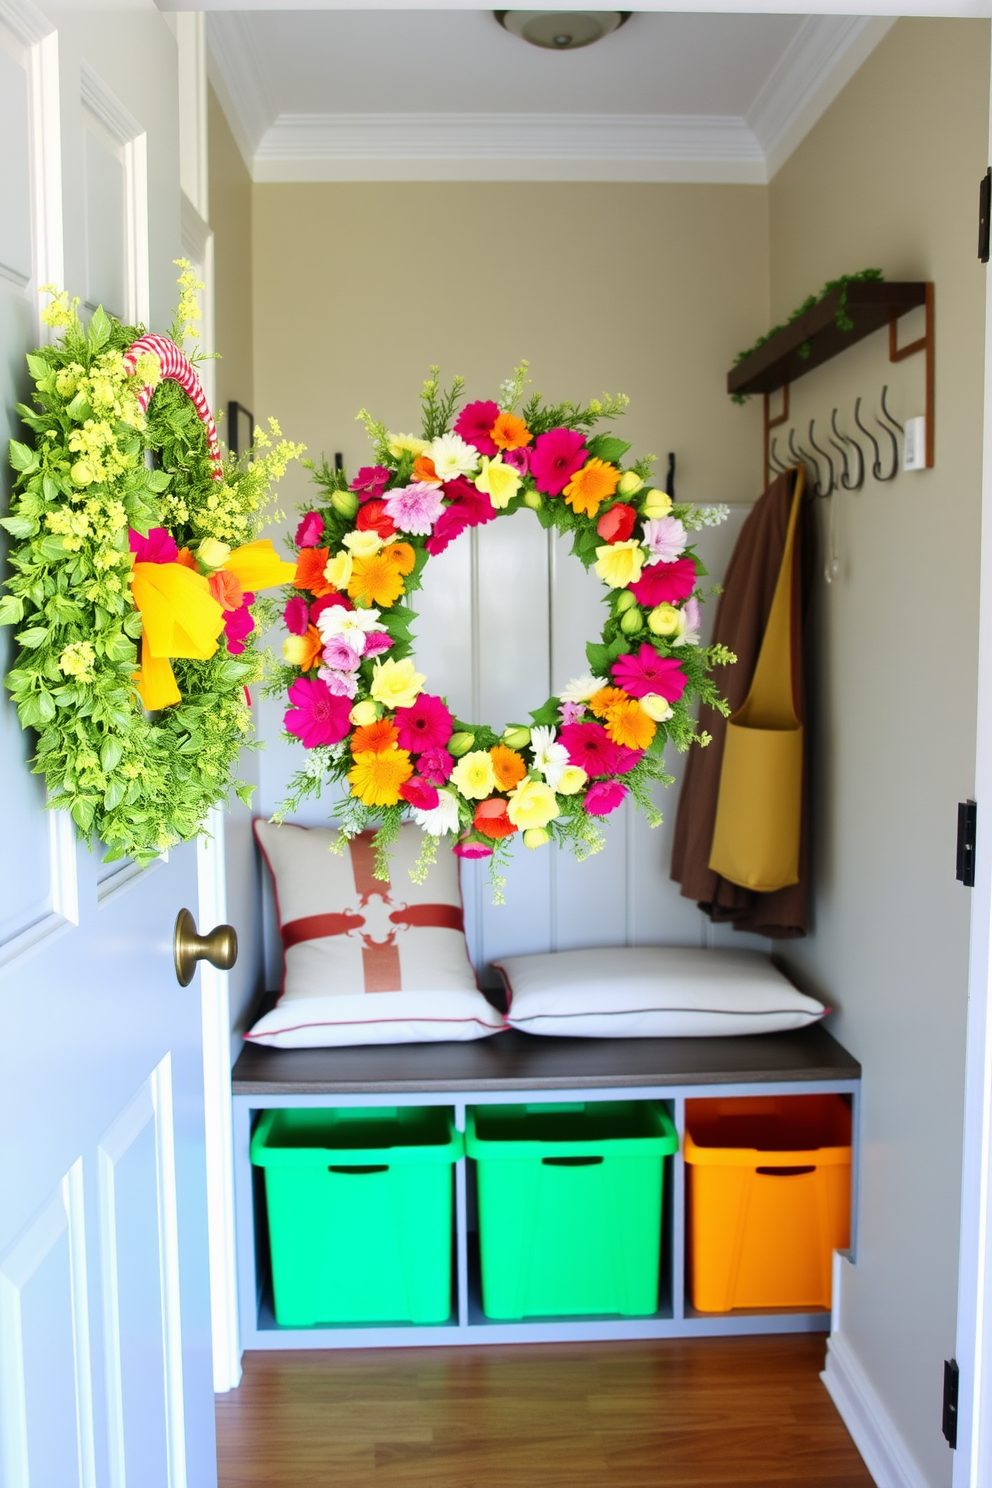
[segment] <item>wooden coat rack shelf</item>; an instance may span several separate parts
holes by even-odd
[[[836,289],[771,338],[727,373],[727,393],[747,395],[759,393],[764,396],[765,466],[768,470],[768,447],[770,430],[789,420],[789,384],[888,324],[889,328],[889,359],[895,363],[921,351],[926,356],[926,466],[934,465],[934,285],[927,282],[852,281],[847,284],[844,311],[853,325],[845,330],[836,323],[843,290]],[[926,308],[925,334],[905,347],[898,346],[897,320],[920,305]],[[777,417],[771,418],[771,394],[783,390],[783,409]]]

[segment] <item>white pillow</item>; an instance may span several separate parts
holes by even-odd
[[[507,1020],[511,1026],[535,1034],[580,1037],[690,1037],[753,1034],[800,1028],[824,1016],[827,1009],[818,1001],[799,992],[766,956],[755,952],[674,947],[616,947],[503,958],[497,965],[506,983],[510,1003]]]
[[[329,850],[337,831],[255,820],[255,835],[273,879],[284,957],[282,989],[278,1003],[245,1035],[248,1040],[282,1048],[476,1039],[502,1030],[506,1022],[479,991],[465,944],[457,858],[442,851],[422,884],[413,884],[408,871],[419,858],[424,833],[417,827],[405,824],[391,850],[390,881],[375,879],[371,832],[359,835],[339,855]]]

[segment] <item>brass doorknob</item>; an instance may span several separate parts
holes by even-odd
[[[181,986],[188,986],[195,975],[198,960],[207,960],[217,969],[229,970],[235,965],[238,952],[238,943],[236,931],[231,925],[221,924],[204,937],[199,934],[192,913],[184,907],[177,916],[174,934],[174,960],[176,975]]]

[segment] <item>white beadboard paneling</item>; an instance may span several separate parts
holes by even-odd
[[[474,545],[470,536],[464,536],[430,561],[424,572],[424,586],[411,599],[419,619],[414,628],[414,657],[418,670],[427,676],[425,687],[429,694],[445,696],[452,711],[463,720],[476,720],[472,681],[473,630],[472,577]]]
[[[509,722],[526,720],[531,709],[539,707],[550,694],[549,643],[551,599],[549,581],[548,536],[525,508],[509,520],[498,520],[478,529],[477,620],[477,653],[480,720],[499,731]]]
[[[30,110],[27,71],[10,53],[0,46],[0,136],[5,142],[0,158],[0,199],[5,204],[0,219],[0,273],[19,287],[24,287],[30,280],[32,268],[31,199],[30,180]]]

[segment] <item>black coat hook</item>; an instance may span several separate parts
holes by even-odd
[[[865,468],[864,454],[859,444],[851,437],[843,433],[837,426],[837,408],[832,411],[831,426],[837,438],[829,440],[843,457],[843,469],[840,476],[840,486],[847,491],[860,489],[864,482]],[[857,456],[857,479],[851,480],[847,454],[847,447],[854,448]],[[843,444],[837,443],[839,439]]]
[[[875,419],[879,426],[889,438],[892,444],[892,468],[887,476],[878,471],[874,472],[878,481],[887,482],[894,479],[899,469],[899,445],[897,431],[900,435],[903,431],[903,426],[889,413],[886,402],[888,389],[887,385],[882,388],[881,403],[883,419]]]
[[[769,468],[777,474],[784,474],[788,468],[779,459],[777,453],[777,438],[772,438],[769,451]]]
[[[836,480],[834,466],[829,454],[816,443],[814,431],[815,421],[811,418],[809,426],[809,437],[813,450],[826,461],[829,472],[829,484],[825,490],[822,487],[822,483],[819,476],[819,463],[817,467],[817,483],[816,494],[821,497],[829,497],[836,488]]]
[[[665,491],[674,503],[675,497],[675,481],[676,457],[674,452],[669,452],[665,486]]]
[[[881,479],[881,448],[869,429],[864,425],[860,418],[861,397],[856,400],[854,415],[855,421],[860,430],[868,439],[872,446],[874,453],[874,457],[872,465],[872,472],[875,479]]]

